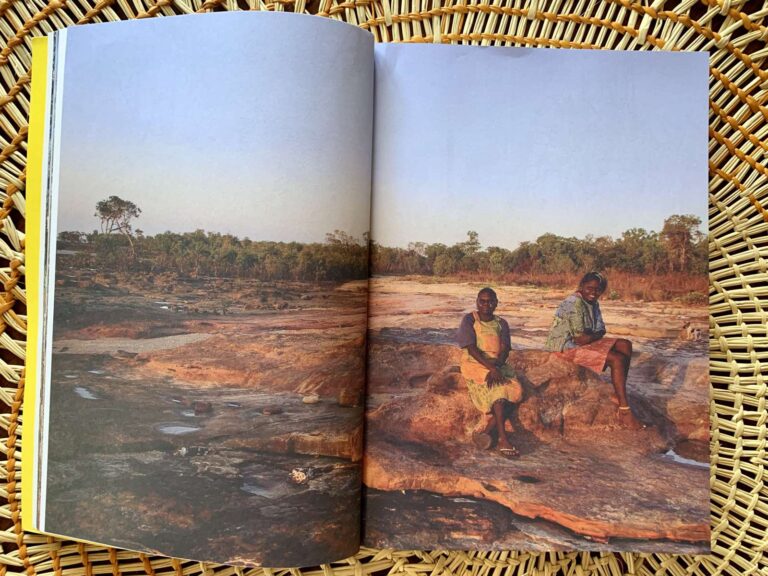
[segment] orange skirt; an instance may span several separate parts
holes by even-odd
[[[563,352],[555,352],[559,357],[599,373],[603,371],[606,365],[607,356],[617,341],[617,338],[601,338],[601,339],[586,345],[580,346],[566,350]]]

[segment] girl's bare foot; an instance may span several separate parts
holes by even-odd
[[[619,406],[617,412],[619,424],[624,428],[632,430],[639,430],[645,427],[634,416],[629,406]]]

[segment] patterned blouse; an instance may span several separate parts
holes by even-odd
[[[598,302],[591,304],[585,301],[577,292],[566,298],[559,306],[555,313],[554,318],[546,344],[546,350],[561,352],[567,349],[574,348],[578,346],[574,341],[574,337],[587,332],[605,334],[606,330]]]

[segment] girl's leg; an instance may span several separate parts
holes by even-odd
[[[486,424],[483,430],[484,433],[488,434],[492,434],[496,429],[496,422],[495,417],[492,412],[487,418]]]
[[[631,360],[632,348],[632,343],[625,339],[618,339],[611,349],[606,360],[606,366],[610,367],[611,371],[611,377],[615,392],[620,406],[628,406],[626,391],[626,383]]]
[[[612,349],[612,350],[621,354],[625,356],[626,362],[625,381],[627,380],[628,374],[632,353],[632,344],[629,340],[623,339],[617,340]]]
[[[624,339],[619,339],[609,353],[607,359],[606,364],[611,368],[611,378],[619,405],[618,410],[618,416],[623,425],[629,428],[637,429],[642,426],[635,418],[629,406],[626,391],[626,383],[631,360],[632,346],[631,342]]]
[[[611,371],[611,378],[615,393],[621,407],[628,406],[626,394],[626,383],[628,368],[628,358],[623,354],[612,349],[608,354],[606,362]]]
[[[518,451],[509,441],[504,428],[504,422],[506,418],[506,405],[507,401],[502,399],[495,402],[492,407],[492,410],[498,435],[498,449],[506,457],[515,457],[519,455]]]

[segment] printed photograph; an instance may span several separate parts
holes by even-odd
[[[364,543],[373,547],[527,550],[605,550],[699,554],[709,552],[709,415],[707,290],[707,56],[440,46],[376,46],[377,82],[366,426]]]
[[[312,18],[289,18],[284,28],[271,19],[226,18],[217,21],[174,19],[158,31],[156,22],[85,27],[70,31],[66,51],[60,154],[51,394],[45,530],[130,549],[227,563],[287,566],[325,562],[355,553],[358,547],[371,164],[372,75],[370,38],[353,28],[339,30],[333,22],[312,28]],[[335,100],[339,109],[314,114],[317,97]],[[334,70],[319,65],[333,58]]]

